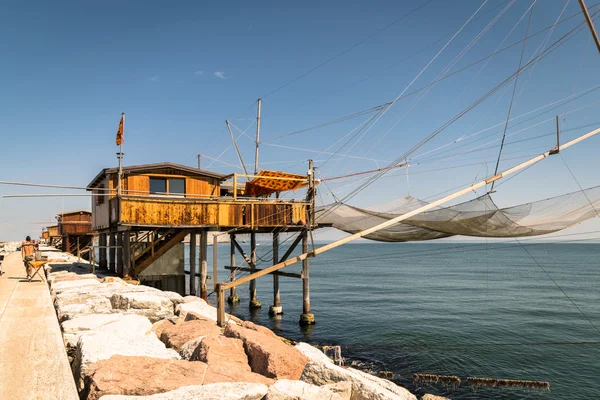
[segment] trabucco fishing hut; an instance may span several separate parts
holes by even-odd
[[[311,160],[307,176],[265,170],[255,175],[226,175],[172,163],[161,163],[103,169],[86,187],[92,194],[92,228],[99,233],[99,267],[109,269],[126,278],[131,277],[160,288],[185,293],[184,249],[182,241],[189,235],[190,276],[188,293],[207,299],[208,239],[210,233],[213,237],[213,282],[218,282],[217,243],[219,235],[228,235],[230,240],[230,265],[225,266],[232,281],[237,274],[257,272],[256,234],[268,234],[272,236],[274,265],[288,258],[300,243],[302,253],[308,251],[308,233],[317,227],[314,221],[315,183]],[[310,324],[315,322],[310,310],[309,279],[309,265],[306,259],[300,274],[277,271],[273,273],[273,303],[269,310],[271,314],[282,314],[278,280],[280,276],[301,278],[303,283],[303,312],[300,323]],[[283,256],[279,256],[280,234],[295,233],[297,237]],[[299,199],[281,199],[279,193],[298,189],[306,186],[306,197]],[[250,308],[260,308],[261,304],[256,295],[256,285],[254,279],[250,283]],[[250,248],[246,251],[238,240],[238,235],[250,235]],[[231,288],[228,301],[233,303],[239,301],[235,288]],[[236,251],[248,266],[236,265]],[[199,283],[196,282],[196,259],[199,266]],[[197,236],[199,236],[199,256],[197,259]]]

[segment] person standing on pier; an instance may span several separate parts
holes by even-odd
[[[27,275],[28,280],[31,276],[31,266],[28,262],[33,261],[35,248],[34,244],[31,240],[30,236],[27,236],[25,242],[21,247],[21,252],[24,265],[26,269]]]

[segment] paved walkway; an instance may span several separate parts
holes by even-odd
[[[37,276],[31,283],[26,280],[26,273],[19,253],[14,253],[5,257],[3,268],[4,274],[0,278],[0,400],[77,400],[78,396],[63,342],[62,336],[50,295],[47,283]]]

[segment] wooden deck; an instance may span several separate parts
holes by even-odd
[[[3,268],[4,274],[0,278],[0,400],[56,400],[77,400],[78,396],[67,357],[60,329],[46,282],[37,277],[30,283],[25,279],[26,273],[19,253],[13,253],[5,258]]]

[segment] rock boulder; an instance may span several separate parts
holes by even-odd
[[[236,338],[242,340],[252,371],[270,378],[298,380],[308,360],[302,353],[293,347],[284,343],[284,342],[272,334],[267,334],[261,331],[246,328],[229,324],[225,330],[225,336]]]
[[[200,336],[219,335],[221,332],[220,328],[211,320],[193,320],[174,325],[163,330],[161,336],[161,341],[163,342],[169,347],[179,351],[183,345],[192,340],[199,338]]]
[[[150,395],[170,391],[184,386],[201,385],[204,381],[207,367],[205,363],[135,356],[125,356],[115,355],[106,360],[101,360],[90,366],[85,376],[85,387],[81,397],[90,400],[95,400],[105,395]]]
[[[200,399],[205,400],[262,400],[267,393],[268,387],[262,384],[239,382],[233,383],[217,383],[200,386],[186,386],[172,391],[148,396],[136,396],[110,395],[103,396],[100,400],[196,400]]]
[[[350,382],[343,382],[321,386],[312,385],[302,381],[292,380],[287,380],[283,379],[275,382],[269,389],[265,400],[311,400],[316,399],[339,400],[350,400],[352,388]]]

